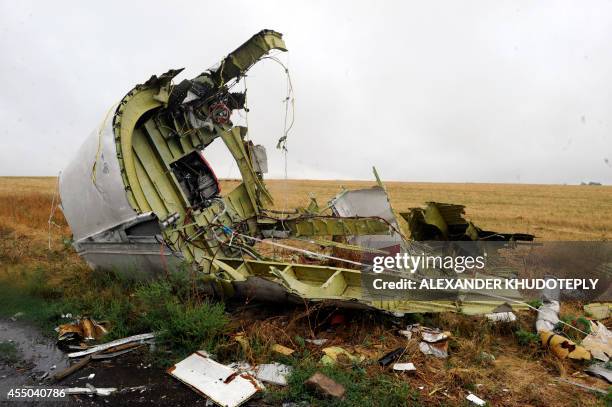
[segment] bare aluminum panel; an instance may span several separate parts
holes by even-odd
[[[137,214],[128,202],[123,181],[121,176],[112,126],[112,115],[109,115],[101,127],[90,134],[68,166],[60,173],[59,186],[63,213],[73,233],[75,241],[82,239],[123,223],[134,218]]]
[[[397,221],[389,203],[385,190],[378,186],[367,189],[351,190],[345,191],[333,199],[332,204],[333,211],[338,215],[342,217],[379,217],[386,220],[390,224],[397,229],[399,229]],[[350,237],[347,241],[351,244],[374,249],[385,249],[392,252],[399,252],[402,242],[401,236],[397,233],[389,235],[367,235]]]
[[[196,352],[178,363],[169,369],[168,373],[191,387],[200,393],[208,397],[221,406],[230,407],[238,406],[246,401],[260,390],[255,379],[247,373],[243,373],[210,359],[205,352]]]

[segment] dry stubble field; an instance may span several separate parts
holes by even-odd
[[[462,204],[466,206],[466,216],[482,228],[504,232],[525,232],[534,234],[541,240],[609,240],[612,236],[612,186],[534,185],[508,184],[470,184],[386,182],[394,210],[398,213],[431,201]],[[48,221],[53,196],[56,190],[57,179],[53,177],[0,177],[0,225],[13,228],[21,232],[38,236],[47,235]],[[307,205],[310,194],[316,196],[320,205],[325,203],[344,187],[349,189],[369,187],[375,184],[369,181],[268,180],[267,184],[276,200],[277,208]],[[53,228],[54,232],[70,233],[59,210],[54,219],[61,229]],[[227,192],[237,185],[237,180],[222,181],[222,191]]]

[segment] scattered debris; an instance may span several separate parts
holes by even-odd
[[[58,333],[58,341],[98,340],[108,333],[107,323],[99,323],[89,317],[85,317],[79,319],[72,323],[59,325],[56,329]]]
[[[52,377],[52,380],[59,381],[65,378],[79,370],[88,364],[92,359],[92,355],[87,355],[87,356],[75,363],[63,370],[55,373]]]
[[[249,341],[244,332],[241,332],[234,335],[234,340],[239,344],[243,351],[243,352],[247,352],[249,348]]]
[[[542,306],[538,310],[538,314],[536,322],[536,331],[538,332],[547,331],[552,332],[559,321],[558,315],[560,310],[560,306],[558,301],[554,300],[545,300]]]
[[[291,356],[295,351],[295,350],[284,346],[279,344],[274,344],[271,349],[272,351],[285,356]]]
[[[378,364],[384,367],[388,366],[389,365],[396,360],[399,359],[406,349],[404,347],[400,347],[388,353],[383,356],[378,360]]]
[[[607,382],[612,384],[612,370],[608,369],[605,364],[601,363],[594,363],[584,370],[585,372],[598,377],[605,379]]]
[[[243,373],[215,361],[204,351],[198,351],[168,369],[168,373],[179,380],[188,385],[200,393],[208,397],[221,406],[233,407],[241,404],[250,398],[257,392],[261,390],[262,386],[257,379],[248,373]]]
[[[480,353],[480,356],[481,360],[487,361],[491,361],[490,362],[497,360],[496,359],[494,355],[483,351],[483,352]]]
[[[67,357],[73,358],[85,356],[90,354],[95,353],[122,345],[135,342],[142,343],[155,338],[155,333],[146,333],[128,337],[92,347],[86,350],[78,352],[69,353]]]
[[[512,322],[516,321],[517,317],[516,316],[513,312],[499,312],[495,313],[485,314],[485,317],[491,321],[496,322]]]
[[[308,379],[304,383],[305,386],[312,389],[321,395],[325,397],[343,399],[346,392],[346,390],[344,386],[336,382],[327,376],[319,372],[316,372]]]
[[[269,364],[265,364],[259,365],[256,369],[256,377],[261,381],[278,385],[285,386],[287,385],[287,379],[291,372],[293,367],[278,363],[273,363]]]
[[[113,347],[96,354],[92,355],[92,359],[108,359],[116,357],[136,350],[143,346],[143,343],[135,342],[137,343],[130,343]]]
[[[549,331],[540,331],[539,333],[542,344],[547,347],[558,357],[562,359],[567,358],[578,360],[591,360],[591,353],[581,346],[577,345],[569,339]]]
[[[352,354],[342,347],[335,346],[331,347],[323,348],[322,351],[324,354],[321,360],[321,364],[332,365],[338,363],[342,365],[349,365],[349,364],[362,362],[366,358],[362,355],[357,356]]]
[[[583,306],[584,311],[588,313],[591,317],[597,320],[602,320],[608,318],[610,315],[610,308],[612,304],[608,303],[590,303],[592,304],[587,304]]]
[[[75,387],[66,389],[66,394],[71,395],[80,394],[84,394],[104,396],[108,396],[117,391],[117,388],[97,388],[88,383],[85,387]]]
[[[416,369],[413,363],[395,363],[392,368],[393,368],[394,371],[416,371]]]
[[[380,356],[380,350],[376,349],[372,349],[364,346],[358,345],[354,346],[354,351],[365,358],[372,360],[378,360]]]
[[[121,393],[133,392],[138,391],[141,393],[143,393],[148,388],[144,385],[140,385],[142,386],[127,387],[120,390],[118,391]]]
[[[486,402],[480,398],[475,395],[471,393],[465,398],[469,401],[479,406],[485,406],[486,404]]]
[[[322,338],[323,339],[305,339],[305,342],[310,343],[311,343],[317,346],[321,346],[328,342],[330,340],[326,339]]]
[[[422,353],[426,355],[432,355],[439,358],[448,358],[448,342],[444,341],[433,343],[429,343],[422,340],[419,344],[419,348]]]
[[[432,328],[423,327],[420,332],[421,332],[421,337],[423,341],[430,343],[434,343],[446,340],[451,336],[451,333],[447,331],[443,332],[441,330]]]
[[[605,395],[609,394],[608,393],[607,391],[594,387],[585,385],[581,383],[574,381],[562,377],[554,379],[556,380],[556,381],[573,385],[586,390],[596,392]]]
[[[17,312],[10,318],[13,322],[17,321],[17,319],[25,315],[25,313],[23,312]]]
[[[400,330],[399,329],[398,334],[405,337],[410,340],[412,337],[412,331],[410,330]]]
[[[465,206],[453,204],[433,202],[427,202],[425,208],[411,208],[409,212],[399,214],[408,222],[412,238],[418,241],[437,240],[471,240],[471,241],[496,239],[495,240],[533,241],[534,235],[519,233],[501,233],[483,230],[464,218],[465,210]]]
[[[612,332],[605,327],[601,322],[594,322],[590,321],[591,327],[591,333],[582,340],[581,344],[586,350],[590,351],[593,357],[607,363],[612,355]]]

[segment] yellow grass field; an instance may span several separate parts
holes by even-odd
[[[535,234],[540,240],[608,240],[612,238],[612,186],[524,185],[518,184],[467,184],[388,182],[387,186],[395,212],[402,212],[430,201],[462,204],[466,206],[466,216],[482,228],[502,232],[523,232]],[[47,234],[50,209],[57,182],[56,177],[0,177],[0,224],[34,234]],[[344,187],[351,189],[373,186],[374,182],[364,181],[270,180],[266,182],[274,197],[278,208],[290,208],[307,205],[311,194],[316,197],[320,205],[324,204]],[[59,210],[53,219],[62,228],[53,227],[53,232],[70,233]],[[222,181],[222,192],[227,192],[237,185],[237,181]]]

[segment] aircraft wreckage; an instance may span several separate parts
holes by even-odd
[[[134,87],[108,113],[101,125],[85,141],[75,158],[60,175],[60,192],[63,212],[72,230],[76,251],[94,268],[113,269],[143,277],[171,271],[186,263],[196,270],[207,287],[223,298],[236,295],[284,301],[330,301],[345,306],[372,308],[397,313],[435,311],[490,312],[503,301],[484,299],[476,301],[436,301],[368,299],[363,295],[361,263],[295,248],[310,257],[309,261],[281,261],[259,254],[257,247],[268,242],[290,248],[279,241],[283,239],[311,239],[322,248],[331,247],[366,253],[397,253],[405,250],[408,240],[403,237],[381,182],[369,189],[342,191],[323,209],[313,199],[309,207],[282,212],[274,209],[273,199],[264,182],[267,163],[265,148],[247,139],[247,128],[232,125],[231,112],[245,108],[246,94],[230,90],[253,65],[274,50],[286,51],[282,35],[266,29],[255,35],[212,68],[193,79],[174,84],[173,79],[181,70],[171,70]],[[403,215],[415,240],[532,240],[533,236],[504,234],[484,231],[462,218],[463,206],[431,203]],[[206,160],[206,148],[213,142],[224,143],[238,166],[243,182],[222,196],[218,179]]]

